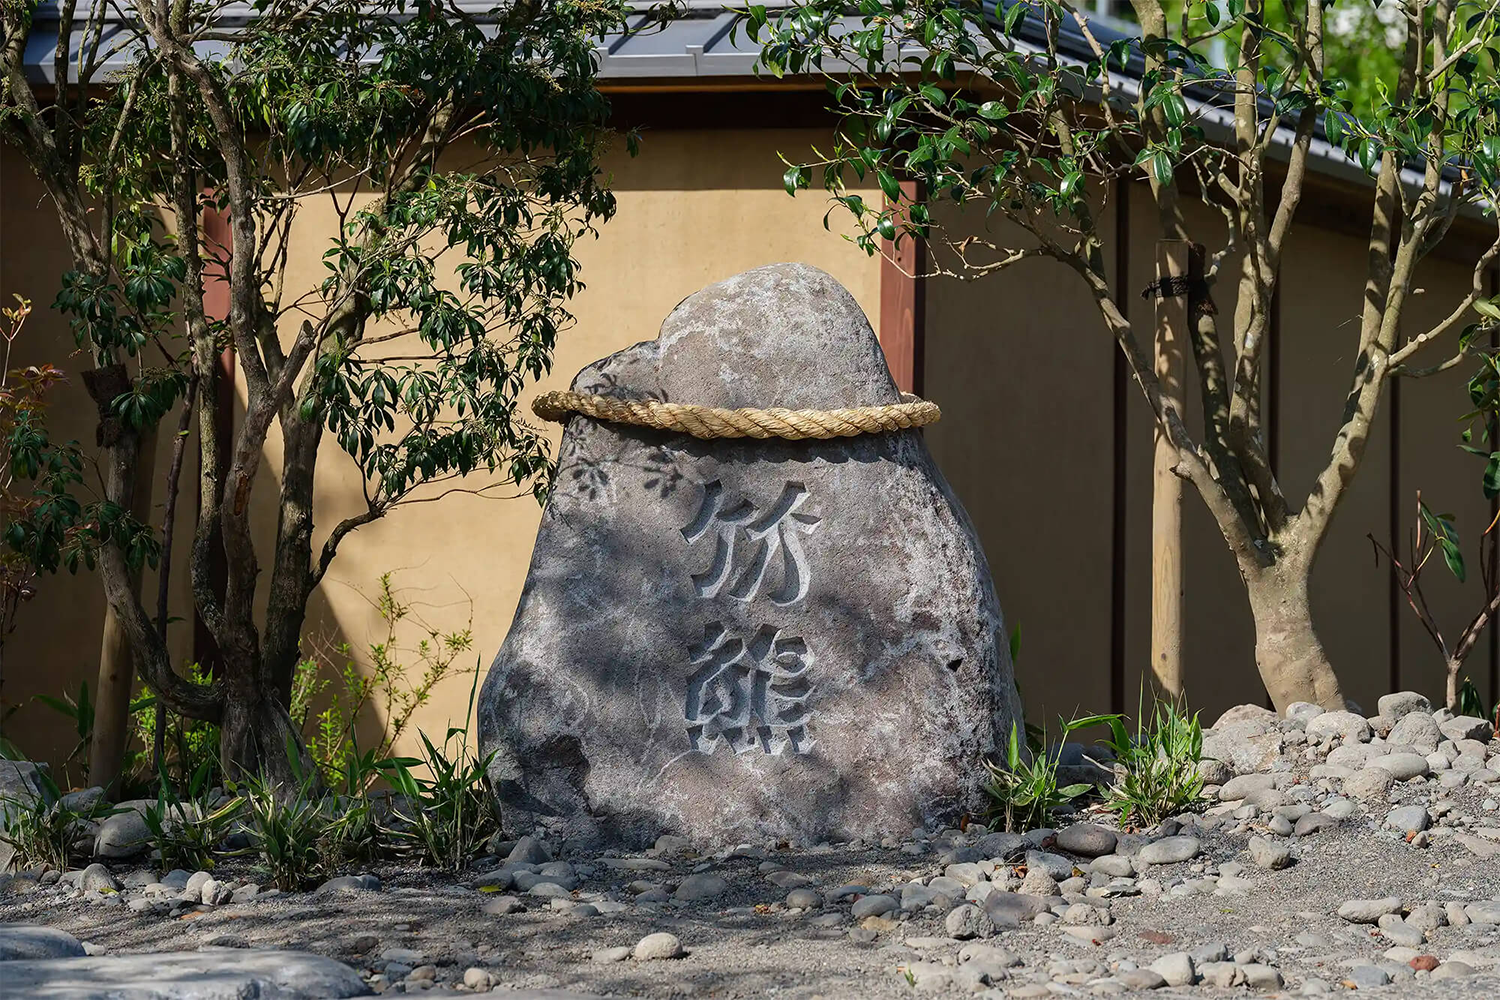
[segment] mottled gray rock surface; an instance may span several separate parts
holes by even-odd
[[[483,686],[479,716],[484,750],[498,750],[491,772],[508,829],[647,844],[664,830],[715,843],[747,837],[872,838],[950,819],[982,805],[980,760],[1020,716],[1000,611],[974,530],[916,430],[819,442],[705,440],[574,417],[562,441],[559,470],[512,629]],[[894,403],[899,399],[872,329],[852,297],[828,274],[803,265],[774,265],[737,276],[685,299],[666,320],[659,336],[589,366],[573,382],[577,391],[729,407],[831,408]]]
[[[7,962],[25,960],[46,959],[83,956],[86,951],[76,937],[61,930],[49,927],[17,924],[0,924],[0,961]],[[4,979],[4,974],[0,972],[0,979]]]
[[[87,957],[5,962],[0,968],[0,979],[7,997],[45,997],[49,1000],[242,1000],[250,996],[264,1000],[328,1000],[369,995],[369,989],[355,970],[333,959],[298,952],[267,950],[210,949],[196,952]]]

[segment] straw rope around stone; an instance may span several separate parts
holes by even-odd
[[[936,422],[942,414],[938,405],[908,393],[901,393],[901,403],[827,410],[771,408],[728,409],[687,404],[554,391],[542,394],[533,402],[533,411],[544,420],[564,422],[575,413],[601,420],[683,433],[702,439],[740,438],[804,440],[846,437],[921,427]]]

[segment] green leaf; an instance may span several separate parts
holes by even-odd
[[[1488,499],[1493,499],[1500,495],[1500,452],[1494,452],[1489,455],[1482,478],[1482,488],[1484,496]]]
[[[785,171],[783,181],[787,194],[795,196],[797,190],[808,186],[809,181],[808,170],[803,166],[792,166]]]
[[[1009,110],[1001,101],[986,101],[978,107],[977,112],[981,117],[991,120],[1001,120],[1008,116]]]
[[[1152,154],[1150,165],[1152,173],[1158,184],[1162,186],[1167,186],[1171,184],[1173,179],[1173,167],[1170,155],[1165,150],[1159,150]]]
[[[1339,115],[1330,111],[1324,118],[1325,135],[1331,145],[1340,146],[1345,133],[1345,124],[1343,118]]]
[[[1007,35],[1013,35],[1023,21],[1026,14],[1026,5],[1017,1],[1006,12],[1004,22],[1004,30]]]
[[[1466,575],[1463,556],[1456,543],[1449,539],[1443,537],[1439,542],[1446,564],[1457,580],[1461,583],[1465,581]]]
[[[1174,127],[1181,127],[1186,121],[1188,117],[1188,109],[1184,99],[1180,93],[1174,91],[1166,93],[1162,100],[1162,105],[1165,116],[1169,124]]]
[[[899,202],[901,195],[900,181],[889,171],[883,169],[877,172],[878,184],[888,200],[893,203]]]
[[[1488,318],[1500,321],[1500,297],[1487,300],[1477,300],[1473,305],[1475,311]]]

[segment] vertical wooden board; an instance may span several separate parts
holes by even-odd
[[[1194,488],[1185,489],[1182,520],[1183,574],[1185,590],[1183,644],[1184,688],[1191,708],[1202,710],[1206,723],[1234,704],[1263,702],[1264,691],[1255,668],[1253,625],[1237,568],[1220,531]],[[1150,598],[1152,531],[1151,515],[1153,416],[1141,390],[1132,383],[1127,461],[1128,486],[1126,707],[1133,711],[1149,676],[1151,615]],[[1155,261],[1160,230],[1156,210],[1143,183],[1137,186],[1132,209],[1131,260],[1144,263]],[[1222,224],[1213,209],[1188,201],[1184,209],[1192,235],[1207,246],[1210,256],[1223,245]],[[1236,288],[1232,277],[1238,267],[1238,258],[1227,261],[1213,293],[1226,345],[1230,343]],[[1203,410],[1196,370],[1189,350],[1186,385],[1187,425],[1196,439],[1203,438]],[[1131,324],[1142,344],[1148,343],[1155,325],[1152,303],[1138,300]],[[1150,281],[1150,276],[1132,276],[1133,296]]]
[[[1477,543],[1491,515],[1481,489],[1483,460],[1462,450],[1460,432],[1466,424],[1459,419],[1470,408],[1465,384],[1478,363],[1466,362],[1440,374],[1419,379],[1401,379],[1400,484],[1396,522],[1400,529],[1400,553],[1404,559],[1416,510],[1416,490],[1434,512],[1454,514],[1469,579],[1461,585],[1438,557],[1430,561],[1421,577],[1428,602],[1451,645],[1483,602]],[[1403,332],[1408,338],[1426,332],[1449,315],[1470,289],[1472,268],[1461,263],[1430,258],[1421,265],[1414,286],[1423,290],[1412,298],[1403,315]],[[1446,673],[1442,656],[1402,597],[1398,611],[1401,617],[1399,652],[1400,687],[1423,692],[1437,704],[1443,696]],[[1433,365],[1453,355],[1462,325],[1480,320],[1472,311],[1454,330],[1413,357],[1414,366]],[[1489,693],[1488,640],[1481,640],[1465,666],[1482,692]]]
[[[943,420],[924,431],[930,448],[973,519],[985,549],[1008,626],[1022,632],[1017,674],[1029,719],[1053,726],[1057,717],[1105,710],[1110,696],[1111,507],[1111,344],[1094,304],[1074,273],[1049,260],[1032,260],[974,283],[935,278],[927,287],[926,395],[943,406]],[[945,208],[939,221],[953,232],[983,232],[982,214]],[[1013,238],[1012,231],[995,222],[996,238]]]
[[[902,233],[899,241],[883,240],[880,267],[880,308],[876,329],[892,377],[901,391],[920,394],[923,390],[925,315],[925,284],[922,280],[926,257],[924,239]],[[902,212],[919,198],[919,184],[914,181],[901,181]]]
[[[1325,466],[1338,427],[1356,363],[1365,270],[1365,243],[1360,240],[1301,225],[1292,229],[1281,266],[1280,426],[1281,483],[1294,510],[1304,503],[1319,471]],[[1334,519],[1313,570],[1311,596],[1315,626],[1347,695],[1373,713],[1376,698],[1387,691],[1391,641],[1387,569],[1374,567],[1368,534],[1385,535],[1389,516],[1390,458],[1389,407],[1384,407],[1376,419],[1361,466]]]
[[[1175,473],[1179,453],[1160,421],[1153,431],[1152,524],[1152,625],[1151,672],[1155,689],[1174,700],[1184,695],[1184,556],[1182,526],[1182,512],[1188,485]],[[1153,369],[1166,407],[1177,409],[1182,419],[1191,425],[1184,389],[1188,375],[1188,358],[1193,356],[1187,295],[1160,296],[1150,302],[1154,321],[1152,344]],[[1191,243],[1184,240],[1158,240],[1152,278],[1163,288],[1174,279],[1186,279],[1190,274]]]

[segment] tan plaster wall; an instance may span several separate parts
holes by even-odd
[[[927,291],[926,393],[944,406],[945,419],[927,432],[932,448],[978,526],[1008,621],[1022,628],[1018,673],[1032,722],[1108,708],[1110,690],[1110,520],[1118,501],[1125,506],[1125,624],[1124,705],[1132,710],[1148,667],[1150,642],[1152,417],[1135,383],[1125,386],[1125,494],[1116,499],[1111,482],[1113,346],[1080,281],[1059,264],[1032,260],[973,283],[934,278]],[[1295,228],[1283,262],[1277,439],[1281,482],[1299,505],[1328,456],[1353,370],[1365,251],[1361,240],[1305,225]],[[1388,540],[1391,479],[1391,407],[1379,414],[1360,473],[1342,506],[1314,572],[1313,599],[1319,632],[1351,696],[1373,711],[1375,699],[1389,688],[1392,633],[1387,566],[1374,566],[1368,535]],[[1253,623],[1233,559],[1191,486],[1184,504],[1185,686],[1192,703],[1210,719],[1229,706],[1266,697],[1255,672]],[[1400,488],[1404,534],[1417,487],[1441,509],[1456,511],[1470,561],[1488,509],[1478,491],[1479,461],[1457,449],[1465,370],[1403,386]],[[1150,345],[1154,309],[1137,294],[1155,276],[1156,219],[1145,190],[1132,185],[1126,300],[1137,338]],[[1467,265],[1432,259],[1426,266],[1408,319],[1409,333],[1425,328],[1452,308],[1470,279]],[[1441,672],[1427,638],[1403,604],[1398,609],[1400,683],[1441,697]],[[1433,571],[1428,590],[1442,620],[1456,633],[1472,612],[1478,590]],[[1234,316],[1238,260],[1226,260],[1215,297],[1222,318]],[[1196,232],[1219,232],[1210,208],[1190,201],[1185,210]],[[1474,655],[1472,674],[1487,691],[1490,648],[1486,641]],[[1116,240],[1111,212],[1100,212],[1112,282]],[[1189,427],[1201,429],[1201,403],[1189,374]],[[976,214],[946,220],[970,233],[985,231]]]
[[[1104,709],[1109,702],[1114,347],[1076,277],[1053,263],[1033,261],[977,284],[935,279],[927,288],[926,394],[944,406],[945,419],[927,432],[930,445],[980,531],[1008,622],[1023,632],[1018,673],[1033,721]],[[579,245],[587,289],[574,304],[579,323],[559,342],[554,373],[539,388],[562,387],[583,364],[654,334],[671,307],[697,288],[750,267],[782,260],[805,260],[833,272],[877,320],[880,266],[820,223],[827,204],[813,191],[790,200],[780,186],[777,151],[798,152],[823,137],[813,129],[648,131],[641,157],[609,160],[621,209],[599,240]],[[416,610],[440,629],[461,628],[473,603],[475,652],[460,663],[484,669],[504,636],[523,581],[540,510],[529,499],[502,501],[457,497],[410,509],[357,532],[312,601],[308,633],[325,644],[346,641],[358,650],[377,637],[377,615],[366,600],[386,570]],[[1353,361],[1351,319],[1359,305],[1363,251],[1359,240],[1303,226],[1295,232],[1283,270],[1279,440],[1283,482],[1297,501],[1303,496],[1333,434]],[[1353,696],[1371,708],[1389,673],[1390,621],[1386,570],[1373,566],[1366,534],[1387,537],[1391,462],[1388,408],[1381,413],[1363,469],[1318,566],[1313,595],[1325,641]],[[1189,491],[1185,517],[1188,692],[1209,717],[1228,705],[1264,697],[1254,674],[1251,621],[1232,562],[1202,505]],[[21,291],[39,306],[15,360],[64,359],[71,372],[81,368],[61,319],[47,310],[67,256],[44,194],[15,154],[0,150],[0,297]],[[96,578],[86,575],[47,580],[6,649],[5,704],[93,681],[103,607]],[[1463,374],[1403,388],[1400,484],[1403,530],[1415,488],[1458,516],[1468,551],[1487,511],[1477,492],[1477,461],[1456,449]],[[1133,383],[1126,394],[1125,701],[1133,706],[1149,651],[1151,423],[1147,406]],[[1154,270],[1153,215],[1138,187],[1132,193],[1127,299],[1138,337],[1150,340],[1152,308],[1136,296]],[[350,460],[330,445],[320,463],[318,523],[323,531],[358,504],[359,482]],[[13,717],[6,731],[31,754],[58,761],[73,743],[59,718],[32,704]],[[1440,677],[1425,636],[1400,608],[1402,681],[1437,695]],[[1436,315],[1468,279],[1464,267],[1432,261],[1412,313],[1412,328]],[[91,440],[95,415],[80,386],[59,392],[52,425],[59,436]],[[304,218],[293,274],[316,281],[329,217],[313,207]],[[434,732],[463,714],[469,677],[447,681],[416,723]],[[1460,622],[1473,595],[1433,573],[1431,592],[1446,621]],[[259,509],[261,533],[274,529],[277,444],[271,443]],[[1233,315],[1233,286],[1227,281],[1216,293],[1222,315]],[[1106,209],[1106,260],[1114,261],[1112,209]],[[1476,680],[1487,676],[1487,643],[1476,656]],[[190,630],[174,625],[173,643],[185,650]],[[178,568],[176,613],[186,607]]]
[[[1110,502],[1111,435],[1108,390],[1113,355],[1094,308],[1076,275],[1045,259],[1027,261],[977,283],[938,278],[927,283],[925,395],[941,404],[944,418],[925,432],[934,456],[965,505],[982,541],[1008,627],[1021,633],[1016,673],[1030,722],[1054,724],[1056,715],[1092,712],[1109,700]],[[940,221],[967,234],[985,232],[977,211],[962,215],[948,207]],[[995,221],[992,237],[1016,239],[1010,224]]]
[[[781,186],[778,150],[796,153],[824,140],[823,132],[807,129],[647,131],[639,158],[612,154],[607,161],[620,209],[598,238],[577,245],[587,289],[572,304],[578,323],[559,338],[553,373],[533,391],[566,387],[577,370],[595,359],[655,335],[667,313],[691,292],[748,268],[781,261],[807,261],[827,270],[847,286],[874,321],[878,311],[879,263],[821,224],[826,205],[816,193],[791,199]],[[381,572],[395,571],[394,584],[420,615],[442,630],[462,629],[472,600],[475,650],[457,665],[484,669],[502,641],[521,590],[540,513],[533,499],[497,500],[455,495],[439,503],[418,505],[360,529],[345,545],[313,600],[306,634],[323,646],[347,641],[357,652],[383,635],[371,603]],[[13,704],[94,678],[103,605],[97,579],[86,574],[47,581],[6,651],[6,704]],[[60,359],[68,342],[65,324],[47,309],[68,259],[53,214],[22,162],[8,149],[1,153],[0,296],[19,291],[39,304],[28,340],[39,357]],[[316,522],[320,535],[360,504],[359,471],[331,441],[320,455]],[[6,731],[30,754],[57,761],[72,746],[57,717],[38,705],[26,705],[13,717]],[[298,220],[307,236],[296,240],[290,282],[317,282],[332,213],[315,203]],[[471,677],[446,680],[413,724],[436,734],[463,716]],[[60,435],[91,440],[95,418],[80,387],[59,395],[54,427]],[[258,531],[267,541],[274,530],[279,443],[272,439],[257,489]],[[173,628],[185,645],[191,638],[187,624]],[[422,636],[414,628],[404,635],[413,644]],[[79,368],[80,358],[67,358],[69,371]],[[548,425],[554,445],[561,428]],[[476,475],[465,486],[484,485]]]

